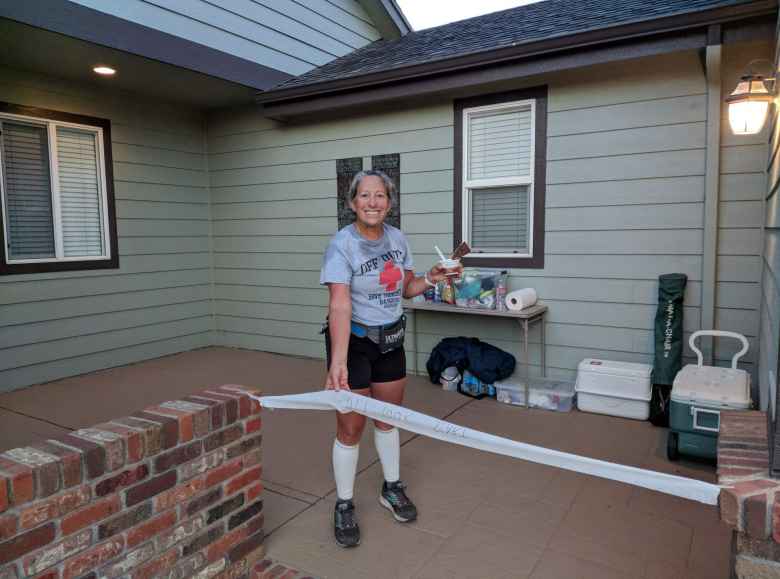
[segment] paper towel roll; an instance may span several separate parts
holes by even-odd
[[[505,301],[508,310],[513,311],[521,310],[534,305],[537,301],[537,292],[532,288],[525,288],[509,292],[506,296]]]

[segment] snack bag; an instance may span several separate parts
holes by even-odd
[[[446,303],[453,305],[455,304],[455,293],[453,287],[450,283],[445,282],[442,284],[441,297],[441,302]]]

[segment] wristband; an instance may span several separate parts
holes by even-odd
[[[430,287],[436,287],[436,284],[429,280],[428,276],[428,272],[425,272],[424,276],[424,280],[427,286]]]

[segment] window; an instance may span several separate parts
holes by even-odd
[[[6,274],[118,267],[110,145],[110,123],[106,120],[0,103],[0,182],[2,225],[2,259],[0,273]]]
[[[459,100],[455,101],[454,246],[465,239],[473,250],[463,262],[467,265],[494,267],[540,268],[544,267],[544,203],[546,160],[546,118],[547,88],[542,87]]]

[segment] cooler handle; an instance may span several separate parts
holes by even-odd
[[[691,408],[691,413],[693,417],[692,425],[695,430],[701,430],[705,431],[719,433],[720,417],[720,411],[716,410],[704,409],[693,406]],[[698,424],[698,418],[699,414],[712,414],[716,415],[717,419],[717,426],[713,428],[714,427],[703,426]]]
[[[703,357],[702,353],[695,345],[696,338],[703,336],[730,337],[741,341],[743,345],[742,349],[733,356],[731,364],[732,369],[737,369],[737,361],[748,351],[749,345],[747,339],[741,334],[735,332],[715,330],[701,330],[693,333],[689,339],[689,346],[697,355],[697,363],[698,367],[703,367]]]

